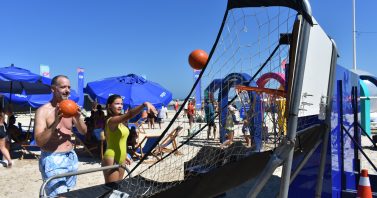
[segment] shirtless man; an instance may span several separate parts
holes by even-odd
[[[78,159],[73,147],[71,140],[72,130],[73,124],[82,134],[86,134],[87,128],[82,118],[81,120],[79,111],[76,116],[69,118],[63,118],[58,105],[62,100],[67,99],[70,94],[70,82],[67,76],[59,75],[52,79],[51,86],[53,97],[50,102],[37,109],[35,116],[35,127],[34,134],[37,145],[41,148],[42,152],[39,162],[39,167],[43,180],[45,180],[52,176],[63,173],[77,171],[78,167]],[[75,186],[76,182],[77,176],[72,176],[55,179],[50,182],[46,185],[46,191],[48,196],[54,196],[60,193],[66,192]]]

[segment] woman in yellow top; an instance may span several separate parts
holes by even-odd
[[[128,129],[123,123],[127,121],[132,118],[138,114],[145,108],[150,112],[157,113],[155,108],[150,102],[145,102],[124,114],[121,114],[123,107],[123,101],[120,95],[113,94],[109,97],[106,104],[107,112],[106,120],[105,125],[105,133],[107,144],[107,148],[105,152],[104,157],[102,161],[102,166],[108,166],[118,164],[128,165],[131,163],[130,159],[127,159],[127,146],[126,144],[129,133]],[[106,170],[103,172],[105,180],[105,183],[114,182],[123,179],[124,173],[124,168],[117,168],[119,169]]]

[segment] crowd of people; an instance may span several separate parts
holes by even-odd
[[[146,101],[141,105],[128,109],[123,113],[123,100],[121,96],[116,94],[109,96],[106,104],[104,108],[100,104],[94,103],[91,112],[91,116],[84,119],[80,108],[74,117],[64,117],[59,106],[60,102],[67,99],[70,94],[70,81],[67,76],[59,75],[53,78],[51,83],[52,99],[46,104],[37,109],[35,114],[34,137],[36,143],[41,149],[41,156],[39,160],[39,168],[41,176],[44,181],[55,175],[64,173],[77,171],[78,167],[78,157],[76,153],[72,142],[73,128],[75,127],[79,133],[85,137],[85,142],[100,141],[105,141],[106,148],[101,162],[102,166],[119,165],[119,168],[102,171],[106,183],[113,182],[123,179],[125,172],[125,166],[132,162],[131,156],[127,154],[127,146],[134,147],[137,143],[137,134],[135,126],[129,128],[128,124],[131,119],[140,116],[138,119],[147,119],[148,127],[154,130],[156,121],[161,129],[161,125],[168,117],[168,112],[167,107],[163,106],[157,110],[152,104]],[[195,100],[190,99],[184,107],[184,114],[187,118],[189,125],[189,134],[192,129],[193,125],[197,120],[207,122],[208,129],[207,134],[207,139],[211,138],[216,139],[217,130],[218,128],[215,121],[219,110],[216,101],[206,100],[201,109],[197,110]],[[28,140],[22,130],[21,126],[16,126],[16,116],[8,112],[0,111],[0,150],[7,162],[7,167],[12,167],[12,161],[9,152],[9,139],[16,144],[21,144]],[[226,134],[226,140],[221,144],[221,148],[231,145],[233,141],[234,131],[235,124],[243,123],[242,131],[244,134],[247,145],[251,144],[248,119],[241,122],[239,112],[235,106],[229,105],[225,124]],[[66,192],[73,188],[76,184],[77,176],[69,176],[60,178],[54,179],[47,184],[45,189],[48,196],[55,196],[61,193]],[[179,104],[177,99],[172,106],[177,113],[179,110]],[[202,120],[197,119],[199,114],[204,114]],[[5,122],[7,116],[9,122]]]

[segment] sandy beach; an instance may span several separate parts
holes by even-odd
[[[0,186],[2,186],[2,190],[0,193],[0,197],[13,197],[17,198],[26,197],[38,197],[40,188],[42,184],[41,177],[38,166],[38,160],[29,156],[22,160],[17,159],[19,154],[14,150],[13,155],[14,164],[12,168],[0,167]],[[81,188],[105,183],[101,172],[88,173],[90,174],[79,175],[76,188]],[[83,170],[100,167],[100,158],[92,158],[81,149],[80,148],[77,152],[79,156],[79,170]],[[264,189],[261,193],[265,196],[270,197],[275,195],[277,189],[279,189],[280,181],[281,167],[275,171],[269,182],[269,187]],[[228,192],[226,197],[244,197],[249,191],[253,181],[249,181],[235,189]],[[366,153],[371,157],[373,162],[377,162],[377,154],[376,150],[371,148],[371,143],[364,136],[362,140]],[[376,174],[372,167],[367,163],[363,156],[361,157],[362,167],[368,169],[370,174]],[[158,129],[147,129],[147,133],[152,134],[158,134],[162,131]],[[184,124],[184,132],[187,128],[187,124]],[[170,118],[174,114],[170,111]],[[136,163],[135,161],[131,166],[131,169]],[[163,128],[169,123],[165,122]],[[27,122],[26,117],[24,122]]]

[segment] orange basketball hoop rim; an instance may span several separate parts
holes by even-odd
[[[286,92],[282,90],[266,88],[256,87],[245,86],[241,85],[238,85],[234,88],[238,91],[253,91],[259,93],[264,93],[272,95],[278,95],[276,96],[286,97]]]

